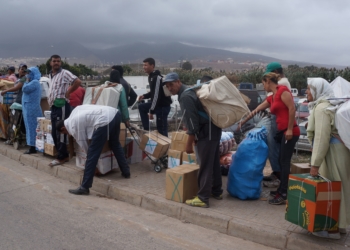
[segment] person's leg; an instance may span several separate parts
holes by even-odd
[[[58,134],[55,128],[56,128],[56,121],[58,121],[58,117],[60,117],[60,115],[59,108],[52,106],[50,110],[51,110],[51,122],[52,130],[51,132],[54,143],[54,144],[57,151],[58,145]]]
[[[197,142],[198,154],[198,158],[199,156],[201,162],[198,177],[198,184],[199,188],[198,193],[198,198],[205,203],[209,205],[209,198],[211,194],[213,186],[213,167],[217,162],[217,156],[215,152],[217,150],[218,141],[201,140]],[[216,176],[218,174],[215,172]],[[216,188],[218,189],[218,185]]]
[[[213,141],[209,142],[212,143],[214,149],[214,145],[216,144],[216,148],[214,156],[213,171],[213,176],[212,195],[216,198],[222,198],[223,189],[222,188],[222,177],[220,165],[220,159],[219,148],[220,142],[218,141]]]
[[[156,123],[158,132],[163,135],[167,137],[168,137],[168,117],[170,110],[170,106],[166,107],[161,107],[156,109],[156,119],[157,117]]]
[[[93,179],[98,161],[102,151],[103,147],[107,140],[108,130],[108,125],[107,125],[97,129],[93,134],[92,137],[91,142],[88,149],[87,155],[87,159],[85,165],[83,180],[81,186],[82,187],[86,189],[87,189],[91,188],[93,181]]]
[[[120,114],[119,111],[109,125],[109,145],[114,154],[114,155],[117,160],[118,164],[123,176],[127,179],[130,175],[130,169],[128,165],[126,160],[124,151],[121,145],[119,140],[120,128],[120,123],[121,121]]]
[[[149,102],[147,103],[140,103],[139,106],[138,106],[141,119],[142,125],[144,130],[149,130],[149,119],[148,114],[151,107],[151,103]]]
[[[272,115],[271,118],[271,128],[270,132],[268,136],[269,156],[271,167],[274,173],[278,173],[282,170],[281,169],[279,162],[280,148],[280,144],[275,141],[274,136],[275,136],[277,131],[276,116]]]

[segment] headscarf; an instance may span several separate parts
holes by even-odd
[[[313,97],[313,101],[308,103],[309,110],[311,110],[319,103],[323,100],[326,100],[330,98],[334,98],[335,96],[330,84],[325,79],[321,78],[308,78],[307,80],[310,87],[310,90]]]
[[[41,74],[38,68],[36,67],[32,67],[28,68],[28,71],[29,81],[37,80],[39,81],[41,77]]]

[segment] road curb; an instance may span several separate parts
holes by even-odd
[[[93,185],[91,189],[104,195],[139,207],[203,227],[210,229],[232,236],[240,238],[271,247],[282,249],[298,250],[311,249],[349,249],[346,246],[322,239],[308,236],[309,235],[295,233],[265,225],[248,221],[218,213],[208,209],[190,207],[181,203],[172,202],[156,195],[131,188],[118,183],[111,183],[104,179],[94,177]],[[62,165],[52,167],[48,166],[51,160],[43,160],[31,155],[25,155],[19,151],[15,150],[4,145],[0,147],[0,154],[17,161],[64,180],[80,185],[82,180],[83,172]]]

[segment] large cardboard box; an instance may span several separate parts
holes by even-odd
[[[168,168],[170,169],[178,166],[182,164],[182,152],[180,151],[169,149],[168,152]]]
[[[196,164],[196,155],[194,153],[190,154],[187,154],[185,151],[182,156],[182,163],[183,165],[188,164]]]
[[[56,156],[57,155],[57,151],[55,147],[55,145],[46,143],[44,145],[44,150],[45,154],[53,156]]]
[[[133,144],[131,157],[127,159],[128,163],[128,164],[132,164],[141,162],[147,157],[145,152],[138,147],[138,143],[137,145],[139,139],[136,135],[134,139],[134,137],[129,138],[132,140],[132,144]]]
[[[324,231],[322,230],[330,231],[334,231],[338,230],[338,223],[341,194],[341,181],[328,182],[320,178],[313,178],[308,174],[296,174],[289,176],[288,193],[287,204],[285,218],[288,221],[300,226],[305,229],[311,232]]]
[[[185,131],[181,131],[183,132],[172,132],[171,141],[171,146],[170,148],[174,150],[182,151],[182,152],[186,151],[186,147],[188,139],[188,136]]]
[[[310,173],[311,167],[309,163],[291,163],[291,172],[289,173],[293,174],[297,174]]]
[[[157,132],[148,132],[150,133],[145,133],[142,137],[142,139],[140,145],[140,149],[146,152],[156,158],[160,158],[166,154],[169,148],[171,141],[170,139],[162,135]]]
[[[190,199],[197,195],[198,189],[198,183],[197,179],[199,167],[198,165],[193,165],[181,165],[177,167],[171,169],[167,169],[166,174],[166,199],[178,202],[183,203],[188,199]]]

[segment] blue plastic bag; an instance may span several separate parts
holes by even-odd
[[[246,139],[242,141],[237,150],[230,168],[228,176],[227,189],[228,192],[231,196],[236,197],[242,200],[252,199],[256,199],[260,198],[261,190],[261,184],[263,177],[263,170],[265,166],[268,155],[268,147],[266,143],[267,137],[267,131],[265,127],[263,127],[250,131]]]

